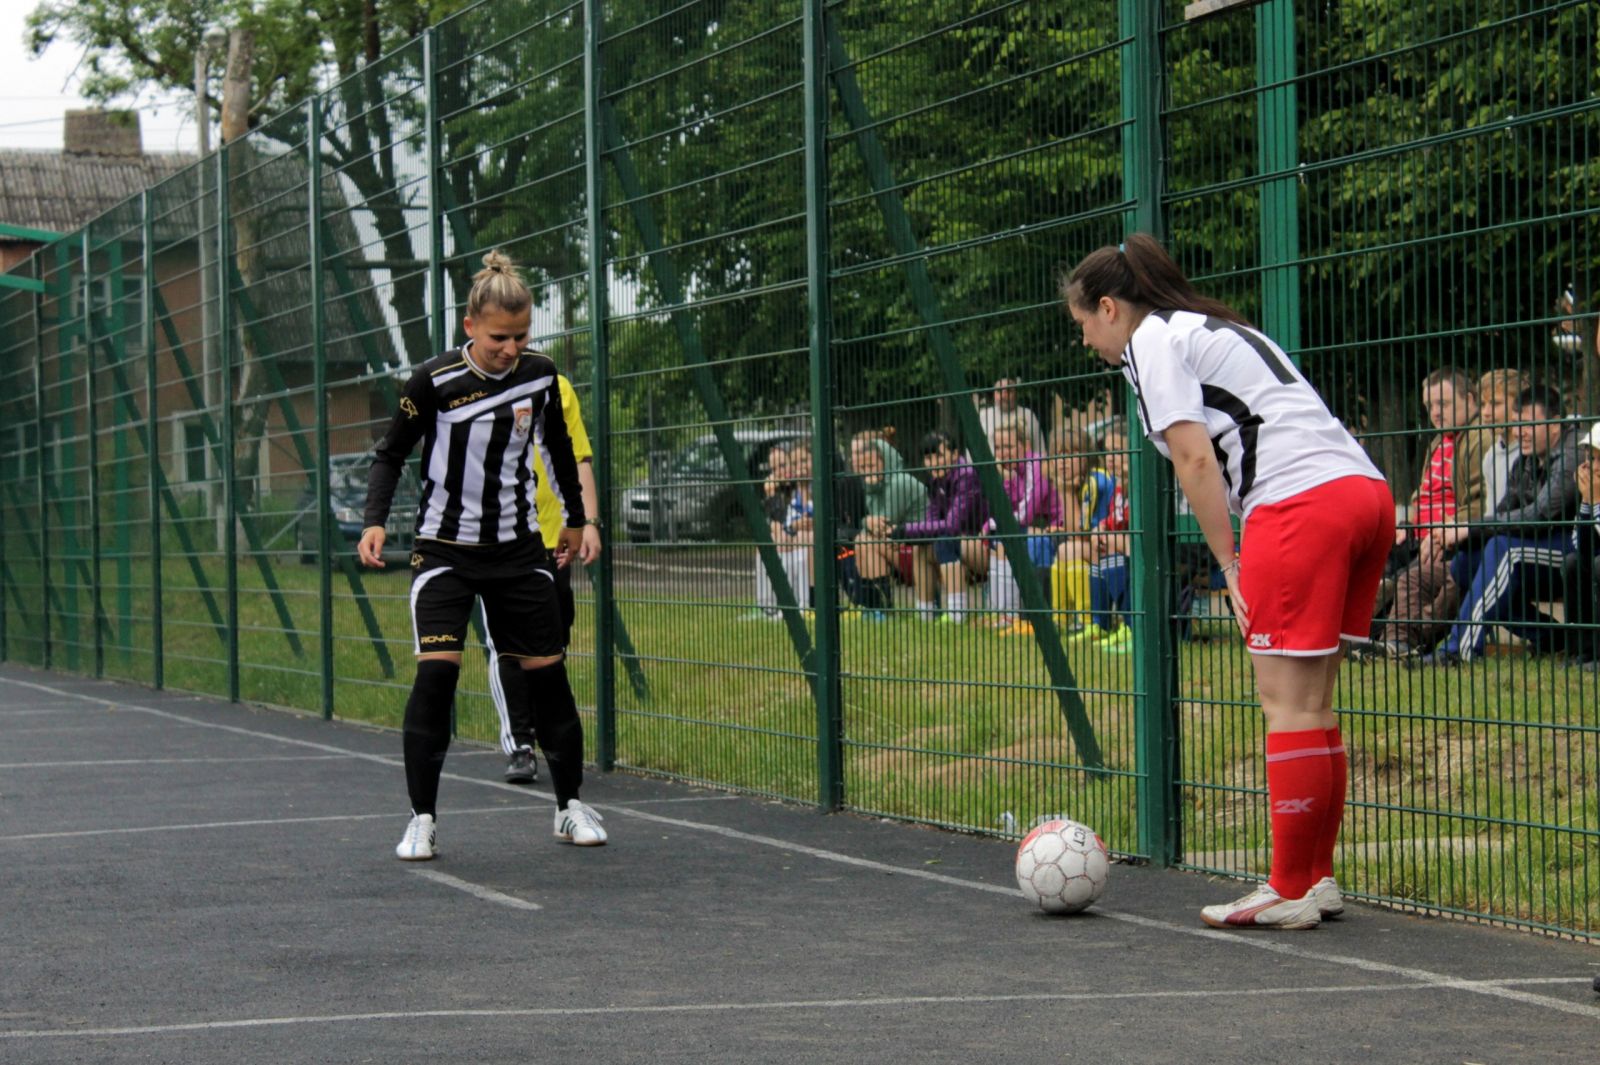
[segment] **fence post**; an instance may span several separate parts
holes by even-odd
[[[1298,166],[1296,98],[1295,16],[1293,0],[1267,0],[1255,9],[1257,89],[1258,172],[1263,175],[1285,175],[1264,181],[1259,191],[1262,327],[1297,363],[1301,340],[1298,227]]]
[[[323,206],[320,161],[320,146],[323,130],[323,114],[320,95],[314,94],[306,101],[307,117],[306,154],[308,171],[307,200],[311,343],[315,395],[314,428],[316,469],[312,470],[316,495],[317,559],[320,603],[319,632],[319,664],[321,716],[331,721],[334,707],[332,567],[330,544],[331,523],[330,444],[326,351],[326,317],[324,303],[324,246],[321,221]]]
[[[616,642],[613,553],[620,526],[614,523],[612,500],[612,467],[607,281],[603,227],[603,141],[600,126],[601,61],[600,47],[603,19],[601,0],[584,0],[584,87],[588,313],[590,332],[594,440],[598,443],[593,465],[600,519],[608,541],[597,562],[593,583],[595,598],[595,705],[597,733],[596,760],[601,771],[611,771],[616,760],[615,646]]]
[[[155,291],[157,286],[151,192],[148,187],[141,192],[141,236],[142,246],[141,297],[142,301],[141,346],[145,354],[146,434],[152,610],[152,686],[158,690],[164,688],[164,636],[162,580],[162,546],[160,512],[162,475],[159,451],[159,399],[156,343],[156,308]]]
[[[78,335],[83,348],[85,427],[87,462],[86,472],[90,561],[90,619],[93,671],[95,677],[104,676],[102,565],[100,535],[100,499],[101,495],[94,362],[94,306],[91,229],[87,224],[80,232],[80,252],[82,259],[82,327]]]
[[[829,281],[827,149],[828,112],[828,57],[823,0],[804,0],[804,71],[806,242],[813,466],[814,583],[818,801],[822,811],[836,810],[843,801],[841,689],[838,638],[836,521],[834,516],[835,444],[834,440]]]
[[[1170,468],[1142,434],[1131,463],[1133,527],[1138,530],[1136,558],[1142,609],[1135,612],[1135,689],[1143,693],[1136,713],[1135,736],[1138,800],[1138,849],[1158,865],[1171,865],[1181,852],[1176,717],[1176,663],[1174,574],[1170,547],[1172,503]],[[1161,0],[1119,0],[1121,35],[1128,40],[1122,54],[1124,196],[1129,205],[1125,232],[1146,232],[1160,240],[1164,235],[1162,202],[1164,167],[1161,115],[1164,72],[1160,42]]]
[[[214,156],[216,169],[216,273],[215,278],[218,367],[219,376],[217,393],[220,406],[221,470],[224,519],[219,526],[226,581],[226,650],[227,698],[236,703],[240,697],[239,643],[238,637],[239,597],[236,533],[237,511],[234,450],[232,317],[230,292],[229,201],[228,144],[220,145]]]
[[[436,27],[429,27],[424,32],[422,40],[424,104],[424,127],[426,178],[426,193],[429,209],[428,239],[428,296],[430,356],[444,352],[450,343],[445,331],[444,284],[444,212],[442,208],[441,177],[442,165],[439,120],[438,77],[438,36]]]
[[[46,445],[44,407],[45,401],[44,378],[43,305],[44,293],[43,289],[32,294],[32,323],[36,350],[34,399],[35,403],[36,485],[39,520],[39,544],[41,632],[41,660],[44,670],[52,669],[50,549],[46,464],[49,452]],[[46,271],[42,250],[33,257],[41,282]]]

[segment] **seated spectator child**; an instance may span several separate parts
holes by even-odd
[[[809,450],[801,445],[789,454],[789,463],[793,484],[781,517],[771,523],[772,538],[777,547],[790,585],[800,606],[809,608],[812,604],[812,559],[813,537],[812,458]]]
[[[886,527],[889,538],[915,544],[914,580],[918,618],[953,623],[965,620],[968,609],[968,583],[981,580],[987,575],[989,555],[980,531],[989,517],[974,468],[964,460],[951,435],[937,430],[924,437],[921,453],[930,478],[926,513],[920,519]],[[940,618],[938,597],[942,588],[946,610]]]
[[[892,443],[895,429],[888,427],[856,433],[851,445],[851,467],[860,479],[864,493],[862,531],[855,544],[855,564],[859,579],[858,603],[869,620],[883,620],[886,611],[893,608],[893,575],[898,572],[899,548],[911,549],[909,544],[896,544],[888,539],[888,530],[918,519],[926,512],[928,492],[925,486],[905,470],[902,458]]]
[[[785,441],[773,445],[768,452],[768,471],[762,485],[762,503],[769,526],[782,523],[787,514],[790,499],[795,488],[790,460],[793,452],[803,448],[803,443]],[[744,621],[779,620],[777,595],[762,559],[758,556],[755,561],[755,581],[756,607],[736,620]],[[795,590],[797,597],[802,592]]]
[[[1132,631],[1121,617],[1129,608],[1128,554],[1132,546],[1128,535],[1129,509],[1126,489],[1128,472],[1127,455],[1128,442],[1125,431],[1118,427],[1107,431],[1102,440],[1107,472],[1112,476],[1114,485],[1105,515],[1090,536],[1080,539],[1075,546],[1080,560],[1088,563],[1090,620],[1081,631],[1068,638],[1068,643],[1083,644],[1092,643],[1100,649],[1114,653],[1125,653],[1131,649]]]
[[[1465,590],[1458,616],[1443,644],[1425,659],[1432,664],[1455,665],[1482,656],[1492,627],[1502,624],[1539,651],[1559,650],[1565,643],[1550,616],[1538,611],[1534,603],[1561,598],[1565,556],[1571,548],[1571,523],[1578,511],[1578,430],[1564,421],[1561,395],[1552,388],[1537,386],[1524,390],[1518,401],[1520,458],[1511,473],[1511,483],[1493,518],[1442,529],[1442,547],[1459,546],[1451,563],[1451,578]]]
[[[1114,478],[1107,472],[1091,438],[1075,428],[1064,427],[1058,433],[1053,455],[1044,463],[1046,475],[1050,477],[1063,501],[1063,523],[1054,533],[1055,558],[1051,571],[1052,605],[1063,629],[1080,629],[1086,622],[1090,604],[1090,564],[1087,560],[1087,547],[1079,542],[1104,521],[1111,505],[1116,486]]]
[[[1583,436],[1579,451],[1580,460],[1575,478],[1580,500],[1578,520],[1572,536],[1571,549],[1563,564],[1564,630],[1567,635],[1567,650],[1573,662],[1588,670],[1594,671],[1600,658],[1600,636],[1595,627],[1600,614],[1600,604],[1597,600],[1597,557],[1600,553],[1600,425],[1595,425]]]
[[[995,459],[1004,479],[1004,487],[1018,525],[1028,534],[1025,543],[1030,562],[1040,574],[1046,573],[1051,564],[1053,539],[1047,530],[1059,527],[1063,519],[1061,499],[1053,484],[1044,474],[1040,455],[1026,446],[1026,426],[1016,419],[1000,421],[993,433]],[[1029,635],[1033,630],[1031,624],[1020,618],[1020,593],[1005,546],[1000,540],[991,540],[990,591],[991,624],[1001,629],[1000,636]],[[998,526],[992,517],[983,527],[992,536]]]
[[[1517,398],[1530,382],[1517,370],[1508,368],[1489,371],[1480,378],[1477,389],[1482,405],[1479,423],[1490,436],[1482,461],[1482,476],[1484,484],[1484,519],[1493,516],[1509,485],[1510,472],[1520,454],[1514,424]]]

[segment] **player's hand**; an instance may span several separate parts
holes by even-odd
[[[599,528],[593,525],[587,525],[582,529],[581,540],[581,545],[578,551],[578,558],[585,565],[592,564],[600,555],[602,551],[602,541]]]
[[[559,568],[563,568],[568,565],[572,557],[581,550],[583,533],[581,529],[564,528],[560,531],[558,544],[555,550],[555,557]]]
[[[1394,535],[1394,546],[1400,546],[1405,542],[1409,534],[1409,530],[1403,526],[1397,526]]]
[[[1579,464],[1576,473],[1577,484],[1581,500],[1586,503],[1594,503],[1600,500],[1600,463],[1590,460]]]
[[[1223,569],[1230,601],[1234,612],[1236,622],[1239,626],[1242,635],[1248,636],[1249,628],[1249,609],[1239,589],[1239,565],[1231,564]]]
[[[360,561],[365,565],[372,568],[384,568],[385,564],[381,557],[386,540],[386,530],[381,526],[372,526],[364,529],[359,542],[357,551]]]

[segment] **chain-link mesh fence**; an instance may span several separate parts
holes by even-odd
[[[1058,5],[970,0],[637,4],[616,0],[487,0],[76,231],[42,246],[0,288],[0,642],[8,659],[396,725],[411,675],[407,567],[416,480],[401,482],[383,571],[356,565],[367,464],[411,367],[459,341],[467,286],[485,251],[502,248],[524,267],[534,293],[533,340],[574,382],[592,440],[607,550],[575,582],[574,679],[597,761],[793,800],[1010,836],[1054,812],[1092,823],[1121,854],[1241,876],[1264,873],[1268,832],[1259,717],[1247,658],[1204,543],[1112,374],[1080,345],[1056,291],[1062,265],[1141,229],[1161,237],[1190,276],[1276,338],[1371,453],[1405,507],[1371,652],[1344,667],[1338,695],[1353,778],[1338,874],[1351,894],[1589,936],[1600,892],[1593,523],[1579,444],[1596,407],[1600,21],[1580,2],[1190,5],[1142,0]],[[465,664],[456,730],[487,741],[499,731],[481,639]],[[1560,454],[1559,507],[1528,508]]]

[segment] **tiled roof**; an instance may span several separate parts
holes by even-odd
[[[70,232],[151,186],[195,164],[199,157],[191,153],[166,153],[131,156],[72,154],[55,151],[0,149],[0,222],[57,232]],[[0,241],[15,240],[0,235]]]

